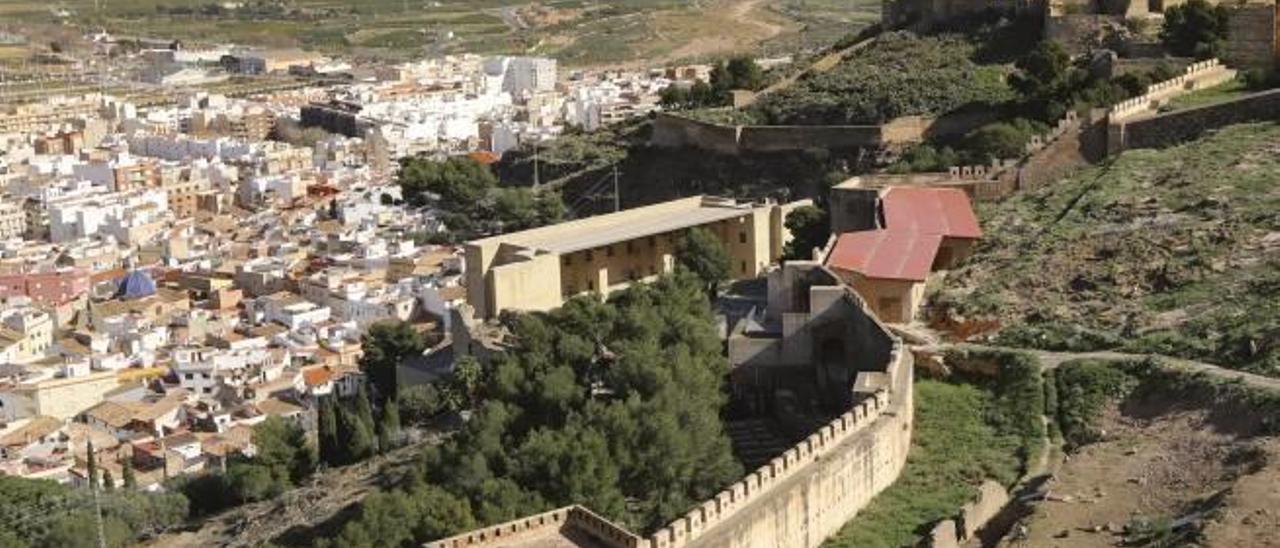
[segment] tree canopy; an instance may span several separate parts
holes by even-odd
[[[478,523],[495,523],[564,504],[581,503],[616,521],[637,528],[658,527],[741,475],[718,417],[726,399],[723,387],[727,367],[701,280],[684,271],[650,284],[637,284],[604,303],[592,297],[576,297],[552,312],[508,316],[505,320],[515,345],[482,368],[473,415],[462,431],[442,445],[426,450],[418,474],[403,491],[388,493],[362,505],[360,517],[344,525],[338,543],[386,545],[425,541],[470,527],[467,517]],[[383,520],[403,512],[406,525],[382,526]],[[434,506],[419,501],[434,498]],[[421,513],[430,506],[436,514]]]
[[[722,60],[713,65],[709,77],[709,82],[698,81],[689,86],[674,84],[660,91],[660,103],[667,109],[683,109],[725,106],[730,104],[733,90],[759,90],[767,85],[768,79],[763,70],[750,56],[735,56],[726,61]]]
[[[558,221],[566,215],[565,206],[557,193],[533,190],[525,187],[499,187],[497,178],[489,167],[471,159],[454,157],[443,161],[415,157],[402,159],[398,182],[405,198],[412,206],[436,206],[447,227],[461,237],[526,229]]]
[[[1185,3],[1167,8],[1164,13],[1164,23],[1160,33],[1160,40],[1171,53],[1182,56],[1192,56],[1202,59],[1212,58],[1219,54],[1223,43],[1228,38],[1229,24],[1229,11],[1225,5],[1214,5],[1205,0],[1189,0]]]
[[[814,248],[823,248],[830,236],[830,221],[827,212],[822,208],[815,206],[802,206],[789,213],[784,224],[792,238],[785,246],[784,257],[788,259],[811,260]]]
[[[215,513],[231,506],[273,498],[299,484],[314,472],[318,461],[316,449],[300,425],[273,415],[254,427],[253,441],[257,451],[252,458],[240,457],[232,458],[226,469],[226,473],[212,472],[174,478],[169,485],[170,490],[183,493],[190,502],[190,514],[195,517]]]
[[[692,273],[703,282],[705,288],[714,294],[719,283],[729,278],[731,271],[731,258],[724,245],[715,234],[704,228],[694,228],[687,231],[679,244],[675,254],[676,264]]]
[[[96,547],[97,531],[92,494],[88,489],[78,489],[46,480],[33,480],[0,475],[0,546],[79,547]],[[100,492],[105,531],[109,546],[127,545],[145,536],[153,535],[182,524],[187,516],[188,502],[184,495],[173,493],[146,493],[130,490],[116,490],[112,492]]]
[[[392,320],[373,323],[362,337],[362,347],[363,353],[359,361],[360,367],[372,384],[379,402],[398,393],[397,378],[397,367],[406,360],[423,352],[426,348],[426,343],[421,334],[408,322]]]

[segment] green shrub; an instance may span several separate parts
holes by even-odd
[[[1025,352],[988,349],[965,349],[949,352],[947,358],[949,364],[963,361],[998,364],[994,379],[973,373],[959,373],[958,377],[988,387],[993,395],[983,419],[1000,433],[1016,437],[1019,441],[1017,453],[1024,470],[1028,464],[1042,449],[1045,435],[1043,417],[1046,407],[1045,392],[1040,363],[1034,355]],[[1005,485],[1011,485],[1016,476],[1008,481]]]
[[[1193,56],[1200,59],[1207,59],[1217,55],[1228,36],[1229,28],[1229,12],[1226,6],[1211,4],[1205,0],[1190,0],[1184,4],[1171,7],[1165,11],[1164,24],[1160,32],[1161,41],[1170,52],[1182,56]]]
[[[1055,351],[1080,352],[1103,350],[1116,348],[1122,344],[1122,339],[1114,333],[1089,329],[1079,325],[1054,323],[1034,324],[1026,323],[1004,328],[997,334],[996,341],[999,345],[1027,348],[1034,348]]]
[[[1022,118],[1016,118],[1012,121],[991,123],[974,130],[966,136],[965,143],[971,162],[983,164],[996,160],[1019,158],[1025,154],[1025,148],[1033,136],[1047,132],[1048,128],[1042,123]]]
[[[898,117],[912,115],[940,115],[967,105],[997,105],[1012,99],[1013,95],[1005,80],[1005,68],[998,65],[980,65],[972,60],[977,48],[974,43],[959,35],[919,37],[900,32],[881,35],[875,43],[826,72],[816,73],[788,88],[762,97],[755,107],[770,124],[879,124]]]
[[[1081,360],[1065,363],[1054,374],[1058,403],[1057,422],[1068,448],[1078,447],[1098,440],[1100,436],[1096,426],[1098,417],[1107,402],[1128,396],[1138,384],[1138,378],[1116,362],[1092,360]]]

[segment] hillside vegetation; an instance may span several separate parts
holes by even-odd
[[[991,320],[999,343],[1056,350],[1113,349],[1178,356],[1271,375],[1280,375],[1280,202],[1280,126],[1269,124],[1234,125],[1200,141],[1163,150],[1136,150],[1039,191],[1026,193],[980,210],[986,234],[973,260],[950,276],[948,290],[934,298],[935,321],[968,334],[979,330],[980,320]]]
[[[996,64],[979,64],[975,59],[980,45],[975,41],[959,35],[917,37],[909,33],[890,33],[883,35],[870,47],[828,71],[811,75],[791,87],[763,97],[754,110],[761,122],[773,124],[878,124],[899,116],[914,115],[940,115],[967,105],[996,105],[1013,99],[1013,92],[1006,82],[1007,66]]]
[[[427,448],[417,470],[364,500],[332,539],[300,539],[308,546],[398,546],[435,539],[485,524],[494,524],[568,504],[579,503],[633,530],[654,530],[743,474],[718,417],[728,398],[723,389],[728,370],[704,288],[705,281],[683,271],[650,284],[639,284],[613,295],[607,303],[588,297],[573,299],[552,312],[505,316],[513,344],[509,350],[481,368],[471,384],[472,414],[465,427],[440,447]]]

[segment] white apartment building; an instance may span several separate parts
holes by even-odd
[[[0,240],[4,240],[22,237],[26,230],[27,226],[27,216],[20,203],[16,198],[5,195],[0,197]]]
[[[497,57],[486,60],[485,69],[488,74],[495,76],[502,75],[502,89],[516,97],[529,93],[554,90],[557,79],[557,63],[555,59],[534,57]]]
[[[0,312],[0,364],[20,364],[32,362],[44,356],[47,350],[52,346],[54,323],[51,314],[29,306],[8,309]]]
[[[173,362],[172,369],[182,388],[200,396],[213,395],[220,386],[240,388],[247,384],[272,380],[268,371],[275,371],[277,376],[282,367],[272,359],[271,353],[264,349],[225,350],[206,347],[185,347],[172,350]]]
[[[58,243],[90,237],[114,236],[118,242],[129,244],[145,243],[159,232],[170,217],[166,192],[158,189],[142,189],[125,193],[113,193],[48,203],[49,237],[52,242]]]
[[[264,320],[280,324],[294,330],[323,323],[329,320],[331,316],[331,309],[290,293],[282,293],[259,299]]]

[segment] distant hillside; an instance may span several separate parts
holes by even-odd
[[[1199,141],[1164,150],[1135,150],[1041,191],[1021,195],[981,210],[987,236],[969,265],[951,274],[943,294],[935,296],[935,320],[959,332],[979,332],[983,320],[999,320],[998,338],[1003,343],[1056,350],[1116,349],[1177,355],[1280,377],[1280,125],[1255,124],[1231,127]]]

